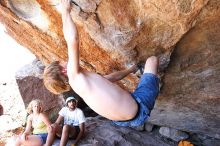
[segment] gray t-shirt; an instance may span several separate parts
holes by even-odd
[[[64,124],[69,125],[75,126],[79,126],[82,123],[86,121],[84,114],[81,109],[77,108],[73,111],[69,110],[69,108],[68,107],[64,107],[60,110],[59,115],[62,115],[60,116],[64,117]]]

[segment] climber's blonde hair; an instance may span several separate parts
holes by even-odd
[[[59,65],[59,61],[55,61],[53,62],[44,69],[43,79],[45,87],[51,92],[55,94],[58,94],[69,91],[71,88],[68,82],[68,78],[64,75],[63,74],[61,71],[61,66]]]

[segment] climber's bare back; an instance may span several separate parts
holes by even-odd
[[[112,120],[128,120],[134,117],[138,111],[138,107],[136,102],[130,94],[126,91],[120,88],[118,85],[114,84],[105,78],[97,74],[83,70],[80,70],[78,74],[73,77],[68,76],[69,78],[69,82],[74,91],[80,96],[82,97],[89,107],[102,116]]]

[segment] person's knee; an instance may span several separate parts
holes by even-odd
[[[63,128],[63,132],[68,133],[68,130],[69,132],[70,126],[68,125],[64,125]]]
[[[156,56],[152,56],[150,57],[146,60],[146,64],[158,65],[158,58]]]
[[[48,135],[55,135],[57,130],[55,129],[57,128],[50,128],[52,129],[48,130]]]
[[[146,73],[150,73],[157,74],[157,69],[159,61],[157,57],[156,56],[152,56],[150,57],[146,60],[144,72]]]

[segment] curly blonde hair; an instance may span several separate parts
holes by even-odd
[[[34,99],[36,100],[32,100],[29,104],[26,110],[27,110],[28,114],[32,114],[33,112],[33,105],[35,104],[39,104],[40,108],[39,113],[42,113],[43,111],[42,102],[38,99]]]
[[[71,89],[71,88],[68,81],[68,78],[62,74],[61,70],[61,66],[59,65],[59,61],[55,61],[53,62],[44,69],[43,79],[45,87],[51,92],[55,94],[58,94],[72,90]]]

